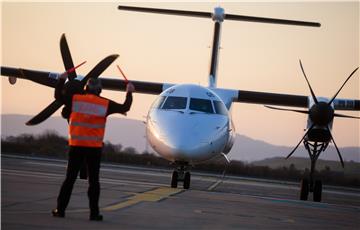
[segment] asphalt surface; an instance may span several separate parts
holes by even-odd
[[[77,179],[65,218],[53,218],[49,212],[55,207],[57,195],[64,177],[66,168],[66,161],[50,159],[14,157],[2,154],[1,161],[1,229],[109,229],[308,229],[359,229],[360,223],[360,190],[335,187],[325,187],[323,191],[323,201],[319,203],[298,200],[299,192],[298,184],[266,180],[257,180],[241,177],[225,177],[222,181],[220,175],[214,175],[202,173],[192,173],[191,188],[187,190],[169,188],[171,171],[162,169],[156,169],[118,165],[102,164],[101,173],[101,192],[100,203],[101,211],[104,216],[104,222],[88,221],[87,181]]]

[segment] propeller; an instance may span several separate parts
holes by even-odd
[[[332,141],[335,147],[341,163],[341,164],[344,169],[344,164],[343,159],[339,150],[333,137],[329,126],[327,126],[327,129],[330,135]]]
[[[264,106],[270,109],[285,111],[288,111],[300,113],[309,114],[309,111],[301,110],[289,109],[281,108],[272,106],[268,106],[266,105]]]
[[[310,131],[314,127],[314,123],[306,132],[299,142],[295,147],[288,155],[286,158],[287,159],[294,153],[304,139]]]
[[[315,95],[314,91],[313,91],[311,86],[305,73],[301,60],[299,60],[300,66],[304,76],[309,88],[313,99],[316,104],[318,104],[318,101]]]
[[[355,119],[360,119],[360,117],[351,116],[347,115],[339,114],[335,113],[332,104],[335,99],[345,85],[358,69],[359,67],[352,71],[352,72],[347,78],[340,88],[331,99],[327,102],[319,102],[309,82],[304,70],[301,60],[299,60],[300,66],[304,77],[306,81],[311,94],[313,100],[315,104],[307,111],[303,110],[289,109],[270,106],[264,106],[270,109],[308,114],[312,124],[301,139],[299,143],[295,147],[287,156],[286,159],[287,159],[293,154],[309,133],[315,126],[319,126],[324,128],[329,132],[330,139],[333,143],[335,147],[341,163],[344,168],[344,163],[340,152],[338,148],[332,135],[331,130],[329,126],[330,122],[332,121],[334,117],[350,118]]]
[[[72,69],[74,66],[70,51],[65,35],[66,34],[62,34],[60,41],[60,49],[65,70],[66,69]],[[77,75],[75,71],[71,73],[70,73],[68,77],[71,81],[75,79],[77,76]]]
[[[338,91],[337,92],[333,97],[328,103],[330,105],[335,99],[344,86],[353,75],[358,69],[360,67],[357,67],[349,76],[345,81]]]
[[[48,118],[60,108],[63,104],[64,103],[58,100],[55,100],[50,104],[38,114],[34,117],[25,123],[29,126],[34,125],[35,125],[40,123]],[[82,62],[82,63],[75,67],[71,67],[70,69],[66,71],[62,74],[60,75],[70,75],[75,72],[76,68],[77,68],[86,63],[86,61]]]
[[[81,81],[76,80],[77,75],[75,69],[86,63],[84,62],[79,65],[75,67],[74,66],[69,47],[64,33],[60,40],[60,48],[64,66],[66,70],[63,74],[67,74],[69,79],[65,85],[64,88],[66,92],[66,96],[70,97],[76,93],[81,93],[88,79],[93,78],[98,78],[105,69],[112,64],[119,55],[115,54],[107,57],[100,61]],[[48,118],[60,108],[63,104],[63,101],[55,100],[50,104],[38,114],[28,121],[25,125],[36,125],[42,122]]]
[[[149,8],[141,7],[125,6],[119,5],[118,8],[120,10],[133,11],[147,13],[152,13],[163,14],[183,16],[197,17],[206,18],[210,18],[214,17],[216,13],[216,9],[221,9],[220,12],[222,13],[224,12],[221,7],[215,8],[215,13],[192,11],[179,10],[169,9]],[[320,27],[321,25],[320,23],[314,22],[301,21],[281,19],[250,16],[240,15],[228,14],[224,14],[225,21],[226,20],[244,21],[248,22],[267,23],[288,25],[303,26]]]

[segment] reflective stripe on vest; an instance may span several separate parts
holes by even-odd
[[[71,139],[75,140],[86,141],[102,141],[102,138],[101,137],[93,136],[83,136],[71,135]]]
[[[70,116],[69,127],[69,146],[95,147],[102,147],[105,130],[106,118],[107,111],[109,102],[108,100],[91,94],[84,95],[74,95],[72,102],[72,111]]]
[[[72,112],[78,112],[84,114],[100,116],[105,116],[107,111],[107,107],[100,105],[87,102],[79,101],[74,101],[73,104],[72,108]]]
[[[72,126],[80,126],[88,128],[95,128],[93,129],[100,128],[105,128],[105,124],[91,124],[83,122],[70,121],[69,125],[70,124]]]

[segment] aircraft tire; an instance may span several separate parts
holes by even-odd
[[[300,200],[306,200],[308,199],[309,189],[309,184],[308,180],[304,178],[304,179],[301,180],[300,191]]]
[[[313,200],[316,202],[321,202],[322,194],[322,184],[321,180],[316,180],[315,182],[313,196]]]
[[[178,182],[178,172],[174,170],[172,175],[171,186],[173,188],[177,188]]]
[[[190,172],[186,172],[185,174],[183,188],[185,189],[189,189],[190,185],[191,176]]]

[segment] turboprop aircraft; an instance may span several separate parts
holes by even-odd
[[[192,165],[219,156],[227,157],[234,143],[234,125],[231,119],[230,109],[233,103],[251,103],[269,105],[310,108],[308,113],[311,118],[311,124],[305,136],[318,136],[319,124],[313,116],[322,121],[324,114],[316,115],[314,111],[325,109],[329,115],[326,125],[331,128],[333,116],[357,118],[334,113],[334,110],[360,110],[360,100],[352,99],[336,99],[337,94],[324,105],[312,93],[311,97],[300,95],[295,95],[217,88],[217,77],[218,57],[220,46],[220,36],[222,23],[227,20],[280,24],[298,26],[320,27],[321,23],[281,19],[226,14],[223,8],[217,6],[212,13],[204,12],[164,9],[124,6],[118,6],[118,10],[197,17],[213,19],[214,27],[211,60],[209,75],[209,82],[207,86],[203,86],[191,84],[176,84],[136,81],[132,81],[138,93],[159,95],[149,110],[146,120],[146,137],[152,147],[159,155],[172,162],[175,167],[172,176],[171,187],[177,187],[180,180],[186,190],[190,187],[190,169]],[[76,92],[80,92],[88,78],[97,78],[116,59],[118,55],[110,55],[104,59],[85,76],[77,75],[66,39],[64,34],[60,41],[60,47],[65,69],[70,73],[66,85],[70,89],[76,88]],[[50,87],[54,88],[58,81],[60,73],[1,66],[1,72],[2,76],[8,76],[11,83],[15,83],[17,78],[26,79]],[[26,124],[35,126],[46,119],[62,106],[61,102],[55,100]],[[125,91],[127,80],[102,78],[103,89]],[[353,76],[354,71],[344,84]],[[331,133],[327,131],[327,138]],[[66,92],[70,95],[75,92]]]

